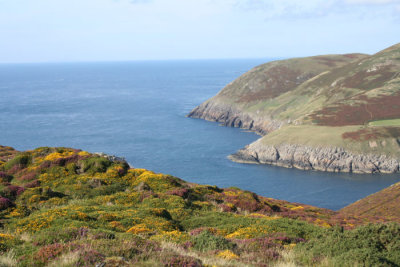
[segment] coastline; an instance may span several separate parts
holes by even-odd
[[[227,157],[231,160],[240,163],[273,165],[288,168],[294,168],[302,170],[309,170],[331,172],[342,172],[364,174],[370,174],[375,173],[388,174],[399,173],[400,160],[382,155],[376,155],[370,154],[364,155],[351,153],[342,148],[332,147],[320,147],[316,148],[308,146],[298,145],[284,144],[277,146],[271,146],[263,145],[259,140],[232,154]]]
[[[262,143],[260,139],[239,150],[235,153],[227,156],[233,162],[249,164],[257,164],[274,165],[280,167],[329,172],[339,172],[365,174],[379,173],[384,174],[400,173],[400,160],[395,158],[377,154],[366,154],[354,153],[341,147],[329,146],[313,147],[304,145],[296,144],[267,145]],[[186,117],[201,119],[213,122],[217,122],[223,126],[239,128],[251,131],[261,136],[267,136],[269,133],[279,129],[287,123],[281,121],[264,119],[247,112],[242,112],[238,109],[223,103],[210,99],[197,107],[190,112]]]

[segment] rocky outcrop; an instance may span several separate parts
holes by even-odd
[[[108,159],[110,161],[120,163],[127,164],[130,168],[134,168],[126,161],[126,159],[122,157],[118,157],[114,155],[109,155],[102,152],[96,152],[92,154]]]
[[[333,147],[312,147],[300,145],[284,144],[275,146],[263,144],[260,139],[228,157],[233,161],[243,163],[270,164],[290,168],[296,168],[304,170],[314,170],[334,172],[367,173],[395,173],[399,172],[399,168],[400,160],[392,158],[383,155],[375,155],[371,154],[365,155],[355,154],[341,148]]]
[[[197,118],[221,123],[222,126],[236,127],[253,131],[259,134],[264,135],[271,131],[278,129],[284,124],[283,122],[266,118],[264,117],[262,118],[252,114],[242,111],[227,104],[219,103],[209,100],[192,110],[187,116],[193,118]]]

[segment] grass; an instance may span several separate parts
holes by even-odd
[[[392,119],[390,120],[385,120],[373,121],[368,124],[371,126],[400,126],[400,119]]]

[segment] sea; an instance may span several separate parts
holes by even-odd
[[[18,150],[28,150],[43,146],[57,146],[78,148],[91,152],[102,152],[123,157],[135,168],[143,168],[176,176],[190,182],[228,187],[237,187],[268,197],[313,205],[336,210],[382,189],[400,180],[400,175],[364,175],[307,171],[263,165],[240,164],[230,161],[227,156],[259,138],[257,134],[236,128],[223,127],[216,123],[185,117],[191,110],[204,101],[218,93],[224,86],[250,69],[271,59],[234,59],[228,60],[199,60],[72,63],[0,64],[0,144],[11,146]]]

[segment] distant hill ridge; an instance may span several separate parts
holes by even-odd
[[[198,106],[187,115],[190,117],[219,122],[224,125],[252,130],[266,136],[234,154],[229,158],[241,162],[271,164],[308,170],[368,173],[378,172],[385,173],[399,172],[400,142],[400,43],[371,56],[362,54],[331,55],[299,58],[270,62],[254,68],[223,88],[217,95]]]

